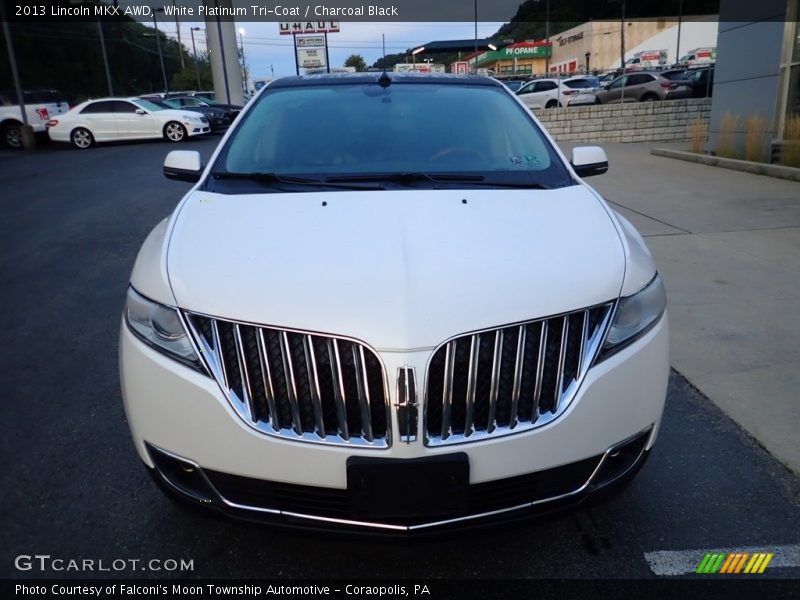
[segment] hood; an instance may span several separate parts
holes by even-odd
[[[601,202],[582,184],[554,190],[431,190],[229,195],[196,191],[185,200],[175,221],[168,248],[168,274],[178,307],[228,319],[354,337],[382,350],[408,350],[434,347],[453,335],[550,315],[600,303],[618,297],[626,265],[622,241]]]
[[[185,110],[177,109],[164,109],[155,113],[161,116],[182,119],[196,119],[201,117],[204,115],[202,113]]]

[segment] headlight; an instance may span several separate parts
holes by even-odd
[[[178,314],[177,310],[154,302],[142,296],[130,287],[127,294],[125,310],[125,320],[130,330],[142,341],[160,352],[201,372],[206,372],[195,352]]]
[[[598,362],[614,354],[640,338],[656,324],[666,308],[666,293],[661,279],[657,273],[649,284],[635,294],[620,299],[606,339],[597,360]]]

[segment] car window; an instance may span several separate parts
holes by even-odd
[[[551,81],[541,81],[536,83],[535,92],[543,92],[552,90],[558,88],[558,83]]]
[[[114,112],[119,113],[135,113],[139,107],[129,102],[125,101],[113,101],[113,108]]]
[[[159,111],[164,110],[164,107],[143,99],[139,98],[133,101],[133,102],[139,107],[149,111]]]
[[[531,93],[534,91],[535,82],[528,82],[522,86],[516,91],[517,95],[521,95]]]
[[[114,113],[114,101],[99,101],[91,103],[86,106],[81,110],[81,114],[89,114]]]
[[[568,87],[572,89],[581,89],[595,87],[599,87],[599,81],[594,78],[582,78],[563,82]]]
[[[635,74],[628,76],[628,80],[625,86],[641,85],[653,81],[654,77],[649,74]]]
[[[477,173],[487,178],[506,173],[527,184],[532,174],[550,184],[565,185],[565,168],[527,111],[516,103],[504,87],[406,82],[383,88],[373,83],[271,87],[259,99],[230,137],[211,170],[225,172],[333,175],[340,174],[460,172]]]
[[[627,84],[628,76],[623,76],[613,81],[608,87],[608,89],[617,89],[621,88]]]

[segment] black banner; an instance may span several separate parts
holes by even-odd
[[[699,576],[689,579],[594,580],[496,580],[488,579],[466,580],[320,580],[308,581],[286,580],[138,580],[3,580],[3,597],[23,598],[74,599],[158,598],[162,599],[199,598],[219,599],[234,598],[251,600],[270,598],[328,598],[334,600],[365,598],[473,599],[490,600],[505,598],[565,599],[634,598],[678,598],[682,600],[723,598],[729,600],[744,598],[796,599],[800,590],[800,580],[726,578],[716,575],[712,577]]]

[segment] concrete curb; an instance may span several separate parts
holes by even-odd
[[[734,159],[663,148],[652,148],[651,155],[670,158],[712,166],[730,169],[760,175],[800,182],[800,168],[799,168]]]

